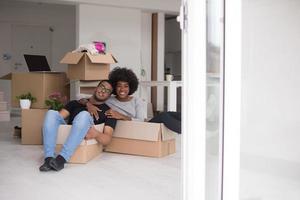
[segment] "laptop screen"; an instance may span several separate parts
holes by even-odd
[[[46,56],[40,55],[32,55],[24,54],[24,57],[27,64],[28,68],[30,72],[39,71],[51,71],[49,65],[47,61]]]

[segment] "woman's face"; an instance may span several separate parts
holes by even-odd
[[[127,99],[129,95],[128,95],[130,90],[128,82],[120,81],[118,81],[116,87],[115,92],[116,90],[116,94],[119,99]]]

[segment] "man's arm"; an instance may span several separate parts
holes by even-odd
[[[87,109],[90,114],[95,117],[96,120],[100,119],[99,118],[98,111],[102,111],[100,109],[91,103],[90,103],[88,99],[82,98],[84,99],[80,99],[78,102],[83,105],[86,106]]]
[[[106,145],[110,143],[112,138],[112,134],[114,129],[112,127],[105,125],[107,126],[104,126],[103,132],[96,130],[94,126],[91,127],[85,137],[85,139],[95,139],[100,143],[103,145]]]
[[[106,111],[105,114],[107,117],[108,118],[113,118],[119,120],[131,121],[132,119],[132,118],[123,114],[119,113],[119,112],[112,109],[110,109]]]

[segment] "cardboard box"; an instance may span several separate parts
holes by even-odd
[[[31,105],[31,108],[47,108],[45,104],[45,100],[48,99],[49,95],[54,92],[60,92],[63,94],[67,95],[68,92],[66,88],[66,74],[63,72],[26,72],[22,73],[11,73],[0,78],[3,79],[8,79],[12,81],[11,86],[11,93],[12,107],[19,107],[19,100],[15,97],[22,94],[30,92],[33,96],[37,98],[37,101]]]
[[[22,126],[21,133],[21,143],[24,144],[37,145],[41,145],[43,142],[42,132],[42,128],[44,120],[45,113],[49,110],[45,109],[22,109],[21,114],[21,128]]]
[[[68,70],[67,75],[70,80],[99,80],[108,79],[108,77],[110,70],[110,64],[117,63],[117,61],[112,54],[108,53],[106,54],[102,54],[92,55],[89,53],[74,53],[68,52],[59,63],[68,64]]]
[[[8,111],[0,111],[0,120],[1,122],[5,121],[7,121],[5,122],[10,121],[10,112]]]
[[[83,140],[79,146],[74,153],[69,161],[69,163],[86,163],[100,154],[103,150],[103,146],[94,139],[90,140]],[[56,151],[58,152],[60,151],[70,132],[72,126],[70,125],[60,125],[58,132],[56,146]],[[100,131],[104,130],[103,129],[103,124],[99,124],[101,125],[95,125],[95,128]]]
[[[0,101],[0,111],[7,111],[8,110],[7,103],[8,102]]]
[[[168,129],[161,123],[140,122],[134,121],[124,121],[118,120],[116,127],[113,133],[113,138],[111,143],[105,147],[104,151],[111,152],[129,154],[146,156],[155,157],[162,157],[171,154],[175,153],[176,149],[175,144],[175,137],[176,133]]]

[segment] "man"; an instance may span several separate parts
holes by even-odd
[[[84,138],[89,139],[96,139],[100,144],[106,145],[110,143],[112,136],[113,129],[115,128],[116,120],[105,117],[105,112],[110,109],[104,102],[110,97],[112,90],[112,86],[108,80],[104,80],[99,83],[92,96],[87,100],[99,109],[97,118],[93,117],[87,110],[86,107],[75,100],[70,102],[60,111],[49,110],[46,114],[43,126],[43,132],[44,152],[45,162],[40,166],[39,170],[43,172],[53,170],[58,171],[64,168],[64,164],[69,160],[78,146]],[[57,134],[59,126],[62,124],[66,124],[65,120],[68,116],[68,124],[73,124],[70,133],[61,150],[58,156],[54,158]],[[100,132],[95,129],[93,125],[104,123],[104,127],[103,132]]]

